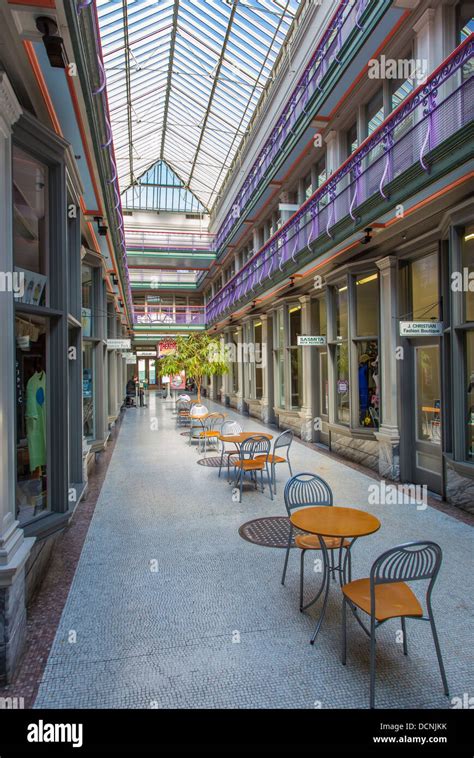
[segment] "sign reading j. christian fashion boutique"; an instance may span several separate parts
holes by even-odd
[[[405,321],[400,321],[400,336],[410,337],[411,336],[440,336],[443,332],[443,322],[431,321],[426,322],[418,321],[411,322]]]

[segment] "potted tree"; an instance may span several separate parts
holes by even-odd
[[[229,364],[221,348],[220,340],[202,331],[188,336],[177,336],[176,341],[176,350],[160,359],[158,363],[158,372],[160,376],[171,376],[185,370],[186,377],[194,379],[197,389],[197,397],[199,404],[201,400],[201,390],[204,377],[224,374],[229,371]]]

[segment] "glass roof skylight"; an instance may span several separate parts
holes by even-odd
[[[192,213],[206,213],[205,209],[199,201],[190,190],[185,188],[183,183],[164,161],[160,160],[150,169],[132,186],[123,194],[122,201],[123,208],[135,210],[154,210],[158,209],[166,211]]]
[[[211,207],[246,129],[301,0],[97,0],[118,175],[123,193],[159,161],[163,160],[206,209]]]

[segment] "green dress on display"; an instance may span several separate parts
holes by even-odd
[[[34,471],[40,466],[46,466],[46,382],[45,371],[37,372],[29,379],[26,389],[26,408],[27,440],[28,444],[30,472]]]

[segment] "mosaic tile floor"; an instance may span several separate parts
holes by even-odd
[[[255,517],[285,514],[281,485],[289,474],[281,466],[277,498],[246,487],[242,503],[235,502],[225,478],[218,479],[216,468],[195,465],[202,456],[179,433],[169,403],[151,395],[148,408],[128,410],[109,466],[34,706],[44,708],[289,708],[344,708],[368,706],[369,641],[352,617],[349,621],[348,666],[342,667],[339,656],[341,596],[337,584],[332,585],[325,623],[314,647],[308,643],[314,626],[315,610],[303,615],[298,612],[298,556],[292,554],[285,588],[280,585],[283,551],[251,544],[239,537],[238,526]],[[375,480],[296,441],[291,454],[293,471],[315,471],[330,482],[337,505],[350,505],[373,512],[383,521],[380,531],[354,545],[353,576],[365,576],[375,556],[395,544],[423,538],[439,541],[444,551],[444,563],[434,592],[433,603],[452,698],[474,692],[472,650],[472,605],[467,575],[472,564],[472,528],[431,507],[420,511],[413,505],[368,505],[368,488]],[[407,621],[409,657],[404,657],[397,636],[399,621],[391,621],[378,631],[377,707],[448,708],[451,702],[444,695],[428,623]],[[245,430],[276,432],[251,418],[240,419]],[[308,555],[308,594],[317,586],[319,574],[312,572]]]

